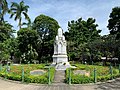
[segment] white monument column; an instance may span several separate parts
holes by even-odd
[[[67,51],[66,50],[66,46],[67,46],[65,38],[63,34],[63,31],[60,27],[58,30],[58,34],[55,39],[54,44],[54,50],[53,61],[52,65],[56,66],[56,69],[59,70],[63,69],[64,70],[69,67],[70,67],[70,65],[68,61]]]

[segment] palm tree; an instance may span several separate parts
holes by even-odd
[[[8,11],[8,5],[7,0],[0,0],[0,21],[4,21],[4,16]]]
[[[22,22],[21,23],[22,19],[22,13],[24,15],[25,19],[29,21],[30,19],[28,15],[27,14],[29,6],[28,5],[24,5],[24,1],[21,1],[19,4],[15,2],[12,2],[11,8],[10,10],[11,16],[10,17],[11,19],[14,15],[15,16],[14,20],[17,21],[15,20],[19,20],[19,24],[18,25],[21,30]]]

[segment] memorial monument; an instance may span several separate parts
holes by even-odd
[[[66,48],[67,44],[65,38],[63,34],[63,31],[60,27],[58,30],[58,34],[55,39],[54,44],[54,50],[53,61],[52,65],[55,66],[56,70],[65,70],[65,69],[70,67],[70,65],[68,61],[68,58]]]

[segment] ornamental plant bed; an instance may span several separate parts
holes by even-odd
[[[90,65],[76,64],[74,65],[78,68],[72,69],[71,70],[71,83],[74,84],[79,84],[90,83],[94,83],[95,82],[94,79],[94,70],[96,70],[96,78],[98,82],[101,82],[106,81],[111,79],[116,78],[120,76],[119,71],[119,69],[113,67],[112,70],[112,74],[111,76],[110,69],[109,67],[102,66]],[[65,79],[66,83],[69,83],[69,77],[70,77],[69,73],[69,69],[67,69],[66,72],[66,81]],[[88,75],[84,74],[86,73],[90,73]]]
[[[45,64],[27,64],[25,65],[14,65],[10,66],[10,71],[8,72],[6,72],[6,67],[5,65],[2,69],[2,71],[0,71],[0,76],[5,78],[8,79],[20,81],[22,81],[22,70],[24,67],[24,82],[30,83],[34,83],[47,84],[48,82],[48,68],[44,68],[45,66]],[[34,71],[35,70],[41,70],[45,72],[41,75],[32,75],[31,76],[30,71]],[[54,67],[51,67],[50,70],[50,81],[52,82],[54,77],[54,73],[55,71]]]

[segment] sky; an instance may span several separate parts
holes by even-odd
[[[96,19],[96,24],[99,24],[98,29],[102,30],[101,35],[105,35],[109,34],[109,30],[107,28],[109,16],[112,11],[112,7],[113,8],[117,6],[120,6],[120,0],[23,0],[25,3],[25,5],[29,5],[30,8],[29,9],[28,14],[32,21],[34,21],[35,17],[39,16],[41,14],[45,14],[43,15],[49,16],[55,19],[59,24],[64,31],[67,31],[68,23],[68,21],[75,20],[79,19],[81,16],[83,20],[87,20],[88,18],[92,18]],[[15,30],[18,30],[18,21],[14,21],[14,19],[9,19],[10,15],[6,14],[8,15],[5,15],[5,20],[9,22],[9,23],[13,25]],[[12,2],[16,2],[18,3],[22,0],[7,0],[9,4],[10,7],[11,3]]]

